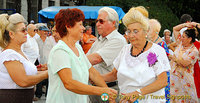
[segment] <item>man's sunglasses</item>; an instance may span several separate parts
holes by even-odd
[[[37,32],[38,30],[39,29],[34,29],[34,32]]]
[[[103,24],[105,21],[102,19],[98,19],[97,18],[96,23],[99,22],[101,24]]]

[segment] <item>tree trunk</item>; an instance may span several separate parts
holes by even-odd
[[[32,18],[31,17],[32,11],[31,8],[32,10],[32,6],[31,3],[32,5],[32,0],[27,0],[28,10],[28,22],[30,22]]]
[[[21,13],[21,0],[15,0],[16,2],[15,1],[16,5],[15,4],[16,11],[17,13]]]
[[[42,0],[38,0],[38,10],[39,12],[42,8]]]

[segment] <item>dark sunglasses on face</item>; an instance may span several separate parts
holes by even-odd
[[[39,29],[34,29],[34,32],[37,32],[38,30]]]
[[[102,19],[98,19],[97,18],[96,23],[99,22],[101,24],[103,24],[105,21]]]

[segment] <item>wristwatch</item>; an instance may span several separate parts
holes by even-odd
[[[142,93],[140,89],[138,89],[134,90],[140,93],[137,95],[142,96]]]

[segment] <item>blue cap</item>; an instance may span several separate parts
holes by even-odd
[[[40,26],[39,29],[40,30],[47,31],[51,31],[47,28],[49,27],[44,26]]]

